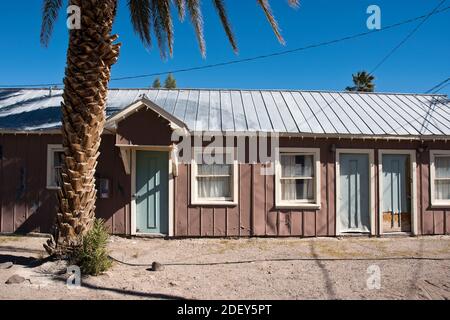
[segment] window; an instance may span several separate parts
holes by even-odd
[[[62,157],[64,153],[62,145],[48,145],[47,152],[47,189],[57,189],[59,185],[61,166],[62,168]]]
[[[279,148],[278,159],[276,163],[276,184],[275,188],[276,198],[276,206],[281,208],[285,207],[290,208],[313,208],[318,209],[320,206],[320,189],[319,185],[320,179],[319,175],[320,171],[320,149]]]
[[[194,155],[192,164],[191,187],[191,200],[192,204],[237,204],[238,183],[237,178],[237,163],[233,156],[233,150],[228,149],[214,157],[215,162],[211,164],[204,163],[202,149],[194,149]]]
[[[432,206],[439,207],[450,207],[450,150],[430,150],[430,180],[431,198],[431,202]]]

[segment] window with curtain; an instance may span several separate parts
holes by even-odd
[[[193,201],[198,203],[223,202],[234,202],[235,198],[235,173],[236,167],[234,161],[231,164],[227,153],[222,154],[215,157],[216,162],[211,164],[204,163],[201,151],[196,151],[195,154],[193,166],[193,186]]]
[[[446,156],[439,155],[435,155],[434,160],[434,196],[435,200],[440,201],[450,202],[450,155],[444,155]]]
[[[286,201],[301,201],[310,202],[314,200],[314,155],[294,155],[280,154],[281,175],[280,179],[281,189],[281,200]]]
[[[277,208],[308,209],[316,210],[320,208],[321,199],[320,196],[320,175],[318,174],[320,170],[320,148],[299,148],[287,147],[278,149],[275,174],[275,204]]]
[[[199,164],[197,167],[197,171],[198,197],[200,199],[218,199],[231,198],[231,186],[232,170],[231,165],[227,164]]]

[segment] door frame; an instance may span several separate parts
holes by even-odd
[[[416,154],[416,149],[391,150],[393,149],[378,149],[378,180],[379,188],[378,186],[379,198],[378,222],[379,226],[379,235],[388,234],[393,234],[391,233],[383,233],[382,208],[383,194],[382,190],[383,184],[383,167],[382,163],[383,155],[410,155],[410,173],[411,179],[410,183],[411,193],[411,202],[410,206],[411,210],[411,232],[406,232],[408,234],[418,235],[417,203],[417,177]],[[401,234],[405,232],[395,232],[395,234]]]
[[[167,236],[171,237],[174,236],[174,179],[172,163],[173,163],[172,154],[172,147],[158,146],[136,146],[131,149],[131,196],[130,204],[131,210],[131,235],[156,236]],[[136,200],[134,196],[133,196],[136,192],[136,157],[137,151],[168,152],[168,221],[168,234],[140,233],[137,232],[136,217]]]
[[[336,188],[335,200],[336,206],[335,213],[336,211],[336,235],[343,235],[347,234],[340,231],[341,229],[339,212],[340,202],[339,198],[340,192],[340,154],[367,154],[369,161],[368,167],[369,165],[369,205],[370,235],[376,235],[375,218],[376,213],[375,204],[375,174],[374,149],[354,149],[336,148],[336,159],[335,163],[336,169],[336,174],[335,178]],[[361,234],[367,234],[366,232]]]

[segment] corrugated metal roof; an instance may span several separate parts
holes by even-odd
[[[270,90],[237,90],[191,89],[164,90],[148,89],[111,89],[108,96],[107,115],[110,116],[127,107],[144,96],[169,113],[184,122],[190,130],[229,131],[261,131],[285,133],[297,133],[347,135],[402,135],[450,136],[450,104],[448,98],[442,95],[428,95],[385,93],[363,93],[308,91]],[[12,130],[34,130],[52,128],[60,126],[60,103],[62,99],[62,90],[36,89],[0,89],[0,128]]]

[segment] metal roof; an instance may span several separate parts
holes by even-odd
[[[441,95],[400,94],[396,93],[361,93],[314,91],[266,90],[178,89],[174,90],[140,89],[110,89],[107,106],[107,116],[109,117],[145,97],[167,112],[186,124],[190,130],[229,131],[261,131],[270,132],[339,135],[392,136],[450,136],[450,104],[447,96]],[[60,126],[60,112],[59,107],[62,100],[62,89],[0,89],[0,129],[25,131],[49,129]]]

